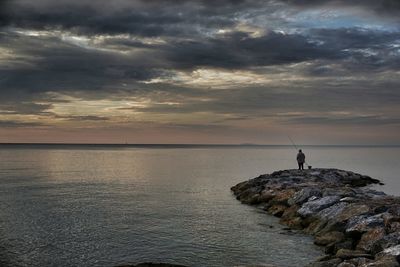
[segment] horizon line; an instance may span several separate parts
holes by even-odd
[[[33,145],[64,146],[120,146],[256,146],[283,147],[281,146],[290,147],[295,147],[290,144],[268,144],[246,143],[233,143],[229,144],[209,143],[72,143],[50,142],[0,142],[0,146],[9,145],[19,145],[17,146],[26,145]],[[308,147],[318,146],[333,147],[347,146],[358,147],[396,147],[400,146],[400,144],[296,144],[297,147],[303,146]]]

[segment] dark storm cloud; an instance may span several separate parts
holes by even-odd
[[[117,88],[122,86],[115,81],[121,83],[124,81],[140,81],[157,77],[161,74],[157,69],[153,68],[149,60],[139,57],[132,58],[105,51],[90,49],[76,45],[67,43],[55,37],[42,37],[24,36],[2,33],[2,44],[6,47],[13,47],[15,53],[27,57],[26,61],[23,65],[19,60],[0,62],[0,87],[4,90],[9,91],[10,96],[18,96],[22,90],[29,94],[35,94],[52,91],[86,91],[99,90],[105,87],[112,85]],[[45,48],[42,43],[46,44]]]
[[[80,1],[76,0],[62,1],[40,0],[33,1],[27,0],[2,0],[0,15],[0,23],[24,28],[39,29],[60,29],[72,31],[81,34],[115,34],[126,33],[149,37],[156,36],[172,36],[200,34],[205,30],[217,27],[231,26],[237,23],[238,17],[243,16],[251,18],[251,11],[262,10],[266,14],[274,11],[275,1],[269,1],[254,0],[180,1],[167,0],[163,1],[130,1],[126,0],[108,1],[103,0],[93,1],[84,0]],[[336,0],[305,0],[301,1],[289,0],[280,1],[294,7],[310,8],[328,4],[332,6],[346,6],[363,8],[367,11],[384,15],[400,15],[400,2],[396,0],[358,0],[354,1]],[[281,19],[285,19],[284,14]]]
[[[396,39],[398,35],[344,30],[319,30],[312,33],[322,44],[310,41],[309,37],[298,34],[284,34],[271,31],[267,35],[259,37],[252,37],[245,33],[236,33],[225,35],[220,38],[213,37],[208,39],[188,41],[173,41],[167,44],[151,45],[138,45],[135,40],[131,48],[143,48],[140,54],[121,54],[89,48],[68,43],[55,37],[22,36],[4,32],[0,34],[3,45],[13,48],[16,54],[27,55],[29,59],[23,65],[19,61],[0,63],[0,86],[9,92],[10,96],[17,94],[22,90],[29,94],[35,94],[52,91],[78,91],[111,90],[110,94],[123,88],[122,84],[148,80],[168,74],[168,69],[190,70],[202,67],[233,69],[243,69],[261,66],[267,66],[317,60],[338,60],[350,57],[352,61],[364,59],[355,57],[358,52],[349,57],[351,52],[343,50],[351,48],[371,48],[382,49],[388,42]],[[117,38],[114,44],[112,39],[108,41],[108,45],[121,46],[121,39]],[[126,40],[122,47],[130,47],[130,40]],[[379,62],[383,64],[385,58],[381,58]],[[370,66],[375,62],[372,58]],[[45,48],[41,45],[46,42]]]
[[[37,127],[41,127],[46,126],[45,124],[37,122],[23,122],[11,120],[0,120],[0,127],[9,128],[24,128]]]
[[[0,105],[0,114],[34,114],[41,115],[48,114],[47,110],[51,108],[53,104],[39,104],[30,102],[26,102],[18,103],[18,105],[14,105],[16,104],[11,102],[8,105],[6,101],[5,103],[1,104]]]
[[[106,117],[90,115],[84,116],[66,116],[54,115],[55,118],[60,119],[71,121],[108,121],[111,119],[107,117]]]
[[[241,121],[256,117],[269,117],[280,111],[329,111],[377,109],[384,104],[394,106],[400,101],[398,89],[400,82],[395,76],[383,82],[380,74],[391,75],[400,69],[400,31],[365,28],[344,25],[333,29],[318,24],[315,29],[290,28],[290,16],[295,11],[327,5],[334,8],[349,6],[348,1],[281,1],[287,4],[274,5],[280,1],[239,0],[201,1],[169,0],[130,1],[80,0],[61,1],[43,0],[15,0],[2,2],[0,12],[0,24],[7,25],[0,33],[0,47],[11,51],[9,56],[0,61],[0,87],[2,95],[0,109],[6,114],[36,114],[69,121],[108,121],[107,117],[95,116],[60,116],[49,112],[53,104],[37,104],[57,101],[47,93],[58,92],[81,99],[117,99],[134,96],[150,99],[157,103],[131,109],[143,113],[183,114],[199,112],[209,112],[228,115],[226,121]],[[263,86],[243,85],[239,88],[228,90],[203,89],[170,83],[148,84],[143,83],[157,78],[166,81],[178,71],[188,73],[199,68],[251,71],[260,75],[275,75],[277,82]],[[289,118],[285,122],[296,123],[346,124],[357,120],[364,124],[387,124],[397,122],[390,117],[327,118],[314,116]],[[399,13],[399,1],[359,1],[351,2],[355,7],[384,16]],[[264,34],[253,34],[237,28],[243,21],[251,26],[257,12],[263,15],[266,21],[256,24]],[[212,129],[215,125],[175,124],[176,128]],[[280,8],[274,18],[285,23],[283,29],[272,27],[270,14]],[[304,77],[293,82],[285,81],[290,75]],[[3,121],[4,125],[22,127],[17,122]],[[41,36],[27,33],[35,30],[43,31]],[[217,30],[225,28],[229,29],[223,34]],[[180,105],[161,104],[170,101]],[[70,36],[88,40],[76,40]]]
[[[230,69],[245,68],[251,66],[263,66],[292,63],[324,58],[330,58],[334,59],[341,58],[344,54],[340,51],[334,50],[326,45],[318,45],[309,41],[307,37],[297,34],[284,34],[275,32],[271,32],[264,36],[254,38],[245,33],[235,33],[227,35],[224,37],[198,41],[186,41],[173,43],[166,49],[167,59],[173,63],[175,67],[179,68],[188,69],[204,66],[213,67],[218,67]]]
[[[10,17],[9,10],[8,10],[10,3],[11,0],[3,0],[1,1],[0,2],[0,27],[6,25],[11,22],[9,21]]]
[[[251,86],[233,90],[214,90],[210,91],[186,92],[184,88],[179,92],[164,93],[162,97],[163,101],[170,101],[179,102],[179,105],[155,104],[131,109],[136,112],[163,114],[188,114],[198,112],[205,112],[228,115],[227,119],[234,118],[243,119],[270,117],[282,112],[309,112],[352,111],[360,113],[366,112],[373,113],[382,108],[379,103],[383,103],[388,107],[395,107],[400,101],[400,91],[396,89],[400,86],[400,82],[374,81],[375,77],[371,77],[371,80],[362,81],[338,82],[334,79],[325,80],[321,86],[321,81],[298,81],[288,87],[284,85],[263,87]],[[287,121],[288,117],[282,117],[283,121]],[[207,97],[207,101],[200,100]]]
[[[241,9],[256,6],[260,1],[236,1],[232,0],[206,1],[130,1],[124,0],[112,2],[103,0],[97,1],[56,1],[42,0],[36,1],[16,0],[6,4],[8,12],[8,24],[17,27],[36,29],[60,29],[73,31],[80,34],[117,34],[126,33],[149,37],[158,36],[168,36],[189,35],[199,31],[199,26],[206,28],[216,26],[220,27],[233,25],[235,22],[232,16]]]
[[[385,116],[380,115],[376,115],[362,116],[358,115],[358,116],[309,116],[300,116],[292,118],[286,120],[287,123],[304,124],[314,124],[319,125],[323,124],[334,125],[394,125],[400,125],[400,118],[389,118]]]
[[[303,7],[314,7],[326,5],[336,6],[353,7],[362,7],[371,12],[377,13],[381,15],[394,15],[396,16],[400,14],[400,1],[396,0],[354,0],[350,1],[346,0],[279,0],[282,2],[292,5]]]

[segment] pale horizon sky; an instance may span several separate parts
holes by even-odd
[[[0,143],[76,143],[239,144],[244,143],[267,144],[291,144],[286,135],[292,136],[298,144],[368,144],[381,145],[400,144],[400,2],[396,0],[363,0],[349,1],[339,0],[305,1],[283,0],[200,0],[196,1],[172,0],[117,0],[113,1],[67,0],[5,0],[0,3]]]

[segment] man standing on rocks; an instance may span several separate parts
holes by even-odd
[[[299,170],[304,170],[305,156],[305,155],[302,151],[301,149],[300,149],[297,155],[297,159],[298,165]]]

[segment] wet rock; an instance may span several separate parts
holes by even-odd
[[[268,208],[268,212],[277,217],[281,217],[286,209],[288,208],[287,206],[279,204],[275,204],[277,205],[272,205],[272,206]]]

